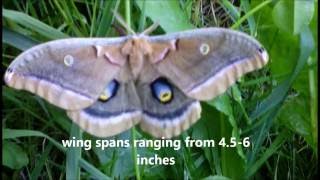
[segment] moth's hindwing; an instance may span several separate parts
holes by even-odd
[[[135,86],[133,81],[123,82],[116,82],[120,84],[115,86],[110,84],[114,84],[114,80],[106,86],[105,90],[100,97],[99,100],[89,107],[82,110],[76,111],[68,111],[68,116],[83,129],[92,134],[99,137],[103,137],[112,136],[120,133],[130,128],[141,120],[141,109],[140,100],[137,94]]]

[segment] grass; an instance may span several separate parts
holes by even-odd
[[[204,0],[150,1],[139,0],[131,1],[113,1],[83,0],[61,1],[56,0],[42,1],[3,1],[3,57],[2,66],[6,68],[19,53],[37,44],[51,40],[69,37],[112,37],[121,35],[122,31],[111,10],[117,11],[124,17],[126,22],[133,30],[141,32],[156,21],[161,25],[153,34],[162,34],[200,27],[215,26],[235,29],[246,32],[259,40],[269,53],[271,61],[266,68],[251,73],[245,76],[225,93],[211,101],[202,102],[202,119],[176,139],[183,139],[189,135],[194,139],[217,139],[235,137],[239,140],[249,136],[252,145],[248,148],[239,145],[234,148],[196,148],[184,147],[177,151],[167,147],[157,151],[147,148],[108,148],[103,151],[97,148],[87,151],[80,148],[64,148],[60,140],[73,137],[96,140],[96,138],[83,132],[68,119],[64,111],[47,103],[40,98],[27,92],[14,90],[3,85],[3,102],[4,106],[2,123],[3,139],[3,178],[24,179],[90,179],[127,179],[131,178],[142,179],[273,179],[313,179],[317,173],[317,145],[318,141],[317,116],[317,20],[317,1],[306,1],[302,9],[291,3],[302,3],[288,0],[278,1],[265,0],[213,1]],[[176,164],[172,166],[139,166],[135,163],[137,154],[144,156],[151,156],[155,155],[175,157]],[[152,139],[137,127],[111,138],[116,139]],[[286,26],[277,24],[280,18]]]

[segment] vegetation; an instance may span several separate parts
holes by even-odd
[[[50,0],[46,1],[42,0],[5,0],[3,6],[3,37],[2,66],[6,68],[19,53],[37,44],[51,40],[70,37],[103,37],[120,36],[121,29],[111,10],[118,11],[135,31],[140,32],[154,22],[158,22],[161,26],[152,34],[163,34],[188,29],[213,26],[230,28],[245,32],[256,38],[264,45],[270,56],[270,63],[263,69],[246,75],[225,93],[211,101],[202,103],[203,110],[201,119],[187,131],[177,138],[182,140],[189,135],[194,139],[217,139],[233,137],[240,139],[250,137],[251,146],[247,148],[239,145],[234,148],[223,148],[219,146],[212,148],[190,148],[184,147],[177,151],[172,148],[163,148],[157,151],[147,148],[110,148],[103,150],[97,148],[87,151],[80,148],[64,148],[60,140],[72,137],[95,140],[96,138],[83,132],[69,120],[64,111],[27,92],[14,90],[3,85],[3,132],[2,153],[4,170],[1,175],[5,179],[75,179],[80,178],[108,179],[112,178],[121,179],[201,179],[312,179],[317,174],[317,145],[318,141],[317,132],[317,88],[318,82],[317,55],[317,4],[318,0],[219,0],[215,1],[205,0],[179,0],[157,1],[142,0],[126,1],[72,0],[68,1]],[[172,166],[151,165],[139,166],[134,163],[136,155],[152,156],[156,153],[162,156],[175,156],[176,164]],[[149,135],[145,134],[137,127],[111,138],[112,139],[152,139]]]

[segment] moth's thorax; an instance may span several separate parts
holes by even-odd
[[[150,44],[145,38],[141,37],[132,37],[134,38],[128,40],[124,45],[121,51],[123,55],[127,56],[129,58],[128,61],[130,67],[133,74],[134,78],[137,78],[142,69],[144,64],[144,60],[146,56],[151,54],[152,52],[152,48]]]

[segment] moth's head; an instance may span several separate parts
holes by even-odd
[[[140,35],[133,35],[132,38],[128,39],[124,46],[122,48],[121,52],[126,55],[132,55],[136,53],[141,53],[142,55],[146,55],[151,53],[152,52],[152,48],[150,44],[143,34],[138,34]]]
[[[132,44],[134,48],[140,52],[142,52],[143,55],[151,54],[152,50],[152,48],[145,35],[144,34],[140,34],[133,37],[135,38],[132,38]]]

